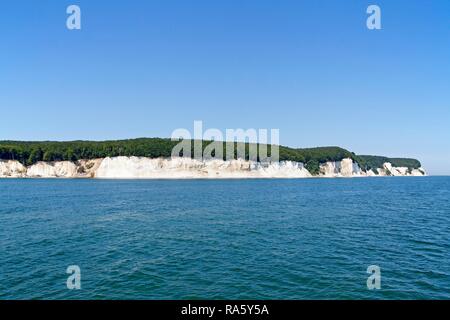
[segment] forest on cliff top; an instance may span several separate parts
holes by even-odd
[[[0,160],[16,160],[25,165],[31,165],[40,161],[75,161],[83,159],[90,159],[121,156],[132,156],[156,158],[161,157],[170,157],[173,149],[179,142],[164,138],[140,138],[136,139],[103,141],[69,141],[65,142],[45,141],[0,141]],[[377,156],[358,155],[345,149],[338,147],[294,148],[279,146],[279,161],[291,161],[302,162],[312,174],[318,173],[320,164],[329,161],[339,161],[345,158],[350,158],[357,162],[362,169],[371,169],[383,167],[383,163],[388,162],[397,167],[407,167],[411,169],[419,168],[421,164],[418,160],[405,158],[392,158]],[[234,142],[234,155],[236,159],[238,147],[243,147],[245,151],[245,157],[248,161],[250,147],[250,143],[238,143]],[[271,146],[256,144],[257,150],[261,146],[267,146],[269,157],[271,153]],[[202,141],[203,150],[212,141]],[[192,147],[191,154],[194,154],[194,143],[190,143]],[[226,154],[224,142],[224,155]]]

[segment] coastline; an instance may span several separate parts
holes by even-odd
[[[321,163],[319,174],[311,174],[301,162],[286,161],[263,163],[240,159],[228,161],[218,160],[199,160],[188,158],[164,158],[130,157],[119,156],[121,157],[109,157],[89,160],[41,162],[26,167],[16,160],[0,160],[0,178],[17,178],[32,179],[39,178],[106,179],[157,179],[172,180],[181,179],[185,180],[196,179],[293,179],[316,178],[350,178],[396,176],[427,176],[426,172],[423,168],[415,169],[404,167],[395,167],[388,163],[384,163],[382,168],[366,170],[361,169],[358,164],[349,158],[345,158],[340,161]]]

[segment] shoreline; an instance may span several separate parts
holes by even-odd
[[[172,181],[179,180],[183,181],[190,180],[315,180],[313,179],[322,180],[334,179],[343,180],[349,179],[380,178],[415,178],[438,177],[450,177],[450,175],[425,175],[423,176],[374,176],[366,177],[368,176],[350,177],[335,177],[315,176],[302,178],[296,177],[229,177],[219,178],[215,177],[207,178],[209,177],[183,178],[179,177],[169,178],[148,178],[150,177],[142,178],[122,178],[118,177],[106,178],[72,177],[0,177],[0,181],[3,180],[74,180],[97,181],[127,180],[140,181],[153,180]]]
[[[163,158],[129,157],[120,156],[86,160],[70,161],[39,162],[26,167],[16,160],[0,160],[0,178],[49,179],[140,179],[155,180],[234,179],[294,179],[317,178],[355,178],[393,176],[427,176],[426,171],[422,168],[393,167],[390,163],[384,163],[382,168],[365,170],[360,168],[358,164],[348,157],[339,161],[320,163],[319,171],[311,174],[303,163],[291,161],[270,162],[264,163],[239,159],[228,161],[211,159],[207,160],[198,160],[190,158]]]

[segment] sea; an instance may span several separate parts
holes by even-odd
[[[405,177],[281,179],[187,180],[0,179],[0,299],[306,299],[450,299],[450,177],[432,177]]]

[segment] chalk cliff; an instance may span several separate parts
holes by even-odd
[[[164,179],[177,178],[276,178],[282,178],[295,177],[299,178],[311,176],[307,170],[301,164],[288,161],[279,163],[263,164],[239,159],[230,161],[212,160],[201,161],[188,158],[176,158],[170,159],[156,158],[156,159],[137,157],[116,157],[114,158],[105,158],[95,173],[95,178],[160,178]]]
[[[64,177],[68,178],[76,176],[77,172],[77,166],[73,162],[65,161],[59,162],[39,162],[29,167],[26,172],[26,177]]]
[[[346,158],[341,161],[331,162],[327,162],[320,165],[320,176],[327,177],[345,177],[362,176],[366,176],[365,172],[362,171],[357,163],[353,162],[353,160],[349,158]]]
[[[20,162],[12,160],[0,160],[0,177],[22,177],[26,175],[27,169],[27,168],[23,166]]]
[[[45,162],[39,162],[28,167],[23,166],[20,162],[12,160],[0,160],[0,178],[100,178],[161,179],[171,179],[222,178],[307,178],[312,176],[302,163],[290,161],[285,161],[270,163],[261,163],[239,159],[230,161],[214,160],[205,160],[201,161],[188,158],[172,158],[120,157],[108,157],[103,159],[83,160],[73,162],[67,161]],[[383,168],[365,171],[349,158],[345,158],[341,161],[324,163],[320,165],[320,172],[318,177],[355,177],[378,176],[423,176],[427,174],[423,168],[415,169],[410,169],[406,167],[394,167],[389,163],[384,163]]]

